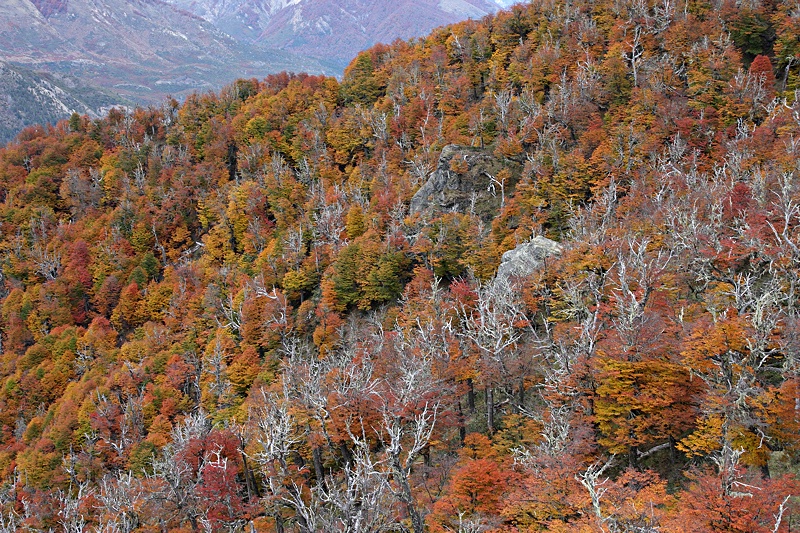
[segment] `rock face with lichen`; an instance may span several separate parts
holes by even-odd
[[[436,169],[425,183],[412,198],[410,204],[410,214],[433,215],[451,211],[474,214],[485,220],[490,220],[498,213],[504,201],[511,197],[515,185],[521,173],[522,165],[518,162],[500,159],[484,149],[453,145],[443,147]]]
[[[545,260],[549,257],[560,255],[562,248],[558,243],[542,236],[535,236],[530,240],[503,254],[496,278],[508,280],[527,277],[544,266]]]

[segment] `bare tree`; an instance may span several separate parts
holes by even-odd
[[[6,512],[4,511],[0,511],[0,533],[16,533],[21,527],[20,523],[22,519],[13,511]]]
[[[211,420],[203,409],[187,416],[182,424],[175,427],[172,432],[172,440],[153,461],[152,472],[148,477],[156,482],[155,487],[149,495],[150,500],[159,503],[161,508],[168,518],[178,518],[188,520],[193,531],[199,530],[204,513],[203,506],[197,489],[201,481],[200,473],[202,464],[195,468],[184,454],[191,442],[197,439],[202,440],[211,432]]]
[[[304,512],[307,508],[301,489],[295,478],[296,470],[292,466],[291,458],[296,448],[303,440],[297,428],[296,422],[289,411],[288,389],[284,387],[283,395],[261,391],[261,404],[250,412],[250,422],[255,428],[253,433],[256,449],[252,456],[253,461],[259,466],[264,480],[266,494],[263,499],[267,514],[275,520],[277,533],[283,533],[287,519],[286,507],[293,509],[302,531],[314,531],[308,521],[309,513]]]
[[[606,470],[612,465],[614,457],[612,456],[608,461],[604,462],[599,461],[592,464],[583,472],[577,475],[576,478],[586,489],[590,497],[592,510],[596,518],[597,524],[601,531],[606,532],[606,524],[613,521],[612,517],[605,514],[601,505],[601,501],[608,489],[605,485],[609,482],[609,477],[603,477]],[[613,523],[609,526],[611,531],[616,530]]]
[[[140,513],[147,499],[147,490],[141,479],[134,477],[132,471],[124,472],[120,471],[116,475],[108,474],[101,480],[99,490],[96,496],[99,502],[99,531],[103,533],[131,533],[139,527],[142,520]]]
[[[424,515],[412,489],[412,474],[413,466],[424,450],[428,447],[446,396],[442,380],[437,377],[434,368],[436,352],[420,349],[424,329],[418,329],[409,333],[395,331],[395,342],[392,348],[392,365],[384,376],[376,392],[382,423],[377,434],[383,443],[385,460],[392,474],[392,489],[396,498],[401,502],[410,518],[413,532],[420,533],[424,532]]]
[[[340,473],[326,477],[324,482],[312,490],[310,501],[306,503],[300,512],[304,515],[306,524],[314,524],[313,532],[366,533],[377,533],[387,531],[402,531],[403,529],[396,520],[393,508],[394,500],[391,489],[389,472],[381,463],[376,463],[370,452],[368,442],[357,438],[352,461],[346,464]]]
[[[41,275],[44,279],[50,281],[55,279],[59,275],[62,266],[61,261],[61,253],[56,246],[52,233],[53,231],[51,218],[48,214],[44,213],[30,220],[30,256],[34,263],[36,272]]]
[[[508,130],[509,120],[512,104],[516,100],[512,90],[507,89],[498,92],[494,94],[494,106],[495,112],[499,120],[501,128],[501,133],[505,134]]]
[[[58,522],[61,526],[64,533],[82,533],[88,530],[87,521],[81,506],[85,498],[92,492],[87,482],[83,482],[74,487],[71,487],[66,490],[57,490],[56,497],[59,505],[58,514]]]
[[[632,40],[628,43],[625,43],[630,47],[630,52],[623,52],[623,57],[630,65],[635,86],[639,86],[639,69],[640,61],[644,54],[644,50],[641,44],[642,28],[640,25],[636,25],[634,29]]]
[[[518,348],[527,328],[528,320],[524,308],[517,294],[506,279],[500,278],[485,284],[478,284],[476,291],[477,298],[473,308],[462,307],[460,311],[463,327],[462,335],[471,341],[481,354],[481,363],[484,370],[484,383],[486,395],[487,425],[490,432],[494,430],[494,416],[495,412],[494,393],[497,386],[506,387],[515,373],[520,368],[516,368],[520,354]],[[521,384],[520,397],[524,392],[524,384]],[[514,395],[508,392],[509,401]]]

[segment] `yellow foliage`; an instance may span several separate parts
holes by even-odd
[[[685,453],[690,457],[695,456],[706,456],[712,452],[721,448],[723,432],[722,429],[724,421],[722,417],[713,414],[699,420],[696,429],[689,435],[677,443],[676,447]]]

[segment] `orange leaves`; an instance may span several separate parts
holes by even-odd
[[[121,292],[119,302],[112,314],[111,321],[118,331],[127,332],[143,323],[143,316],[141,302],[141,293],[138,283],[134,282],[129,285]]]
[[[704,454],[731,446],[743,452],[742,459],[745,464],[763,466],[768,459],[769,452],[764,445],[765,434],[758,428],[773,415],[767,404],[774,393],[762,383],[764,373],[763,360],[757,353],[760,347],[752,340],[755,334],[746,317],[736,315],[733,310],[727,310],[730,315],[710,324],[700,325],[687,341],[685,349],[682,353],[683,364],[706,385],[701,400],[701,413],[696,430],[681,442],[681,448],[691,454]]]
[[[437,532],[447,531],[461,521],[497,515],[503,505],[505,492],[513,475],[496,455],[488,438],[478,434],[469,434],[465,440],[465,447],[460,452],[461,460],[451,475],[445,494],[433,507],[433,512],[428,521],[432,531]]]
[[[724,419],[718,415],[714,414],[705,417],[699,421],[694,431],[680,442],[677,446],[678,449],[684,452],[689,456],[707,456],[711,453],[719,449],[723,440],[723,428]]]
[[[769,427],[769,433],[785,451],[797,454],[800,449],[800,443],[796,438],[800,431],[800,407],[797,400],[800,396],[800,379],[795,375],[786,379],[781,386],[764,395],[758,407],[762,410],[764,419]]]
[[[630,528],[639,527],[655,527],[664,523],[675,502],[674,498],[667,493],[667,483],[656,474],[648,471],[637,471],[633,469],[627,469],[614,481],[605,497],[607,510],[605,511],[617,524],[624,525]]]
[[[680,496],[678,509],[672,526],[688,533],[753,533],[786,532],[790,531],[790,517],[796,505],[790,496],[796,493],[798,486],[797,480],[787,476],[770,479],[764,479],[757,475],[740,471],[736,473],[734,478],[726,479],[725,473],[713,473],[709,471],[702,471],[691,474],[692,482],[688,490]]]
[[[519,482],[514,485],[503,505],[502,516],[523,531],[545,528],[553,530],[576,531],[576,526],[568,522],[578,516],[577,511],[588,504],[588,498],[575,475],[579,467],[574,457],[565,454],[557,458],[537,457],[529,469],[522,470]]]
[[[687,340],[685,349],[681,354],[684,364],[693,372],[702,375],[713,375],[724,362],[728,352],[743,353],[747,351],[745,341],[743,325],[736,316],[699,327]],[[746,369],[741,368],[737,369],[730,369],[740,371]]]
[[[693,423],[690,389],[688,385],[688,373],[677,365],[655,360],[636,362],[621,361],[605,358],[601,360],[598,377],[599,384],[596,389],[595,416],[599,429],[603,435],[598,441],[613,453],[621,453],[630,448],[656,443],[681,434]]]
[[[241,395],[245,395],[249,390],[260,371],[260,359],[256,350],[253,346],[247,346],[243,348],[242,353],[235,356],[234,357],[228,369],[228,375],[235,392]]]

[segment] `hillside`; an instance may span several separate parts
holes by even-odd
[[[0,130],[0,144],[4,144],[11,140],[26,126],[38,124],[53,124],[68,117],[74,113],[84,114],[97,119],[114,106],[133,105],[118,96],[98,89],[69,76],[56,77],[43,73],[36,73],[23,68],[0,62]]]
[[[230,0],[169,0],[173,4],[201,17],[240,41],[293,52],[302,57],[310,57],[334,66],[339,73],[357,53],[379,42],[391,42],[399,38],[409,38],[425,35],[435,27],[468,19],[478,19],[499,9],[500,5],[490,0],[404,0],[400,1],[380,0],[260,0],[256,1]]]
[[[58,1],[5,0],[0,8],[0,48],[3,60],[34,69],[79,77],[141,103],[159,103],[168,95],[181,96],[195,91],[218,88],[239,76],[264,75],[286,69],[321,72],[326,69],[316,60],[300,58],[289,53],[256,46],[244,45],[200,18],[158,0],[80,0]]]
[[[263,30],[257,41],[273,47],[316,58],[328,58],[344,68],[357,53],[379,42],[388,43],[400,38],[406,39],[428,34],[433,28],[467,19],[478,19],[497,10],[499,6],[490,0],[379,0],[300,0],[275,13]]]
[[[797,529],[800,449],[799,374],[800,157],[800,20],[792,3],[736,4],[551,1],[437,29],[424,38],[373,47],[353,59],[342,78],[283,74],[237,81],[224,89],[97,119],[76,116],[51,128],[29,127],[0,152],[0,527],[9,530],[348,532],[691,532],[787,533]]]

